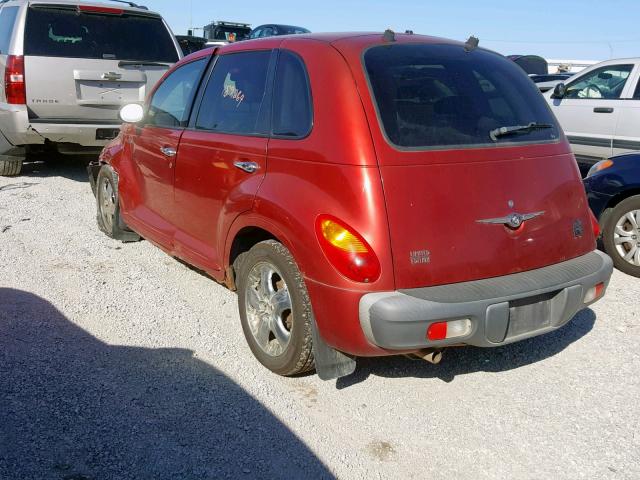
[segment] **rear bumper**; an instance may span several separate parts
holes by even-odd
[[[366,337],[373,345],[388,350],[407,350],[463,344],[485,347],[492,347],[514,342],[549,332],[561,327],[573,318],[578,312],[594,302],[584,303],[585,295],[593,286],[603,283],[607,286],[613,270],[613,264],[608,256],[597,250],[584,256],[554,265],[531,271],[495,278],[457,284],[391,292],[369,293],[360,299],[359,313],[360,323]],[[434,342],[427,340],[426,333],[430,323],[458,319],[469,319],[472,325],[471,332],[467,336]]]
[[[103,147],[108,143],[109,139],[97,139],[97,133],[112,130],[120,130],[120,124],[116,122],[112,123],[78,120],[69,119],[67,124],[65,120],[59,119],[51,122],[39,120],[30,120],[28,114],[27,107],[23,105],[11,105],[0,102],[0,130],[11,147],[18,146],[43,144],[47,140],[56,143],[62,143],[75,144],[84,147]],[[5,153],[0,150],[0,154]]]

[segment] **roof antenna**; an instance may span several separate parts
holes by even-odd
[[[465,44],[465,50],[466,52],[470,52],[474,50],[478,47],[479,43],[479,39],[473,35],[468,38],[468,39]]]
[[[395,35],[394,31],[390,29],[386,29],[384,32],[383,36],[383,40],[387,42],[395,42]]]

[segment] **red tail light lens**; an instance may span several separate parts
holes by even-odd
[[[5,90],[7,103],[18,105],[26,105],[26,99],[25,73],[24,64],[24,56],[7,56],[7,60],[5,72]]]
[[[363,237],[350,227],[334,217],[326,215],[320,215],[316,222],[316,232],[321,248],[331,264],[342,274],[346,277],[357,282],[369,283],[378,279],[380,275],[380,263],[372,249]]]
[[[597,219],[591,210],[589,208],[590,218],[594,235],[596,239],[600,236],[601,232],[601,228],[600,227]]]

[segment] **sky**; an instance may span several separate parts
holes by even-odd
[[[265,23],[291,24],[305,27],[315,32],[328,31],[382,31],[388,27],[400,33],[408,29],[417,33],[464,40],[473,34],[479,38],[481,45],[504,54],[537,54],[549,59],[593,60],[640,56],[640,0],[475,0],[394,0],[351,1],[325,0],[313,2],[282,0],[207,1],[203,0],[134,0],[162,14],[168,21],[175,34],[186,34],[188,26],[201,27],[213,20],[237,21],[255,26]]]

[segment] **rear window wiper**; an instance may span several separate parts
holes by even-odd
[[[500,127],[490,131],[489,134],[490,138],[495,142],[497,142],[499,137],[512,134],[519,133],[525,133],[533,131],[533,130],[554,128],[554,125],[550,124],[545,124],[532,122],[527,125],[521,125]]]
[[[156,62],[152,61],[134,61],[136,60],[127,61],[123,60],[118,63],[119,68],[120,67],[129,66],[149,66],[166,67],[170,67],[169,63]]]

